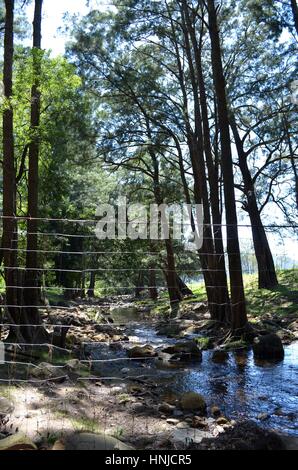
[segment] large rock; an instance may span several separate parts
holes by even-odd
[[[64,369],[68,372],[73,373],[77,375],[84,375],[89,372],[90,372],[90,370],[89,366],[84,363],[83,363],[77,359],[73,359],[68,361],[67,361],[64,367]]]
[[[85,450],[89,451],[90,450],[134,450],[134,448],[125,444],[117,439],[104,434],[80,433],[75,434],[71,435],[64,439],[64,444],[65,450],[78,450],[80,451]]]
[[[97,333],[104,333],[110,336],[119,335],[120,335],[122,334],[122,330],[116,327],[109,324],[102,325],[102,324],[100,325],[95,325],[94,328]]]
[[[46,363],[40,363],[38,366],[32,365],[29,370],[29,375],[39,380],[54,380],[58,382],[62,382],[66,380],[68,378],[63,368],[53,366],[52,364]]]
[[[143,345],[145,346],[136,346],[127,351],[129,357],[132,358],[146,358],[155,357],[157,354],[155,350],[152,346],[148,345]]]
[[[203,396],[197,393],[193,392],[189,392],[182,395],[180,401],[181,408],[184,410],[195,411],[202,415],[206,415],[207,406],[205,400]]]
[[[284,357],[284,350],[281,339],[275,334],[269,334],[257,337],[254,341],[253,346],[254,357],[257,359],[268,360],[282,360]]]
[[[172,323],[172,324],[161,325],[157,331],[157,335],[162,336],[166,336],[170,338],[172,338],[176,337],[180,335],[184,328],[182,325],[176,323]]]
[[[0,451],[20,451],[37,450],[37,448],[33,442],[26,436],[20,433],[13,435],[1,440],[0,441]]]
[[[229,354],[228,352],[221,349],[215,349],[212,355],[212,360],[214,363],[221,364],[226,362],[229,358]]]
[[[188,341],[184,342],[179,342],[174,345],[167,347],[162,350],[162,353],[165,353],[171,355],[171,360],[173,360],[185,362],[194,360],[198,361],[202,361],[202,353],[195,341]]]

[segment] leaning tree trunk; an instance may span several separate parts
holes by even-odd
[[[297,161],[297,157],[294,150],[290,132],[289,127],[289,123],[285,115],[284,114],[283,123],[284,121],[284,126],[285,134],[287,142],[289,148],[291,167],[292,167],[294,180],[295,190],[296,208],[298,211],[298,172]]]
[[[35,6],[33,26],[33,47],[32,51],[33,57],[33,84],[31,92],[31,141],[29,147],[28,193],[28,208],[27,235],[26,273],[25,278],[25,290],[24,295],[27,317],[31,325],[41,325],[41,318],[38,309],[38,301],[39,297],[38,288],[38,234],[38,196],[39,174],[39,152],[40,148],[39,139],[40,111],[40,94],[41,56],[41,31],[42,9],[43,0],[35,0]],[[23,329],[23,334],[28,342],[47,342],[49,337],[45,330],[38,326],[34,328],[29,326]]]
[[[247,319],[245,299],[239,241],[237,213],[235,196],[233,166],[230,132],[225,80],[222,61],[220,41],[217,19],[217,13],[214,0],[208,0],[209,31],[211,44],[212,66],[215,91],[217,102],[221,149],[221,161],[223,177],[227,231],[227,247],[231,288],[231,324],[232,330],[235,335],[239,335],[247,327]]]
[[[177,274],[177,284],[180,292],[182,296],[192,296],[194,295],[192,291],[182,279]]]
[[[95,296],[95,289],[96,279],[96,275],[95,271],[91,271],[90,273],[90,277],[89,286],[87,293],[88,298],[94,298]]]
[[[258,207],[253,180],[247,164],[247,156],[243,147],[243,143],[239,134],[234,115],[230,114],[230,122],[236,144],[239,160],[239,164],[242,175],[244,186],[244,190],[247,200],[247,211],[250,219],[252,230],[254,249],[258,267],[258,280],[259,288],[271,289],[277,286],[278,282],[273,258],[265,229],[263,225]]]

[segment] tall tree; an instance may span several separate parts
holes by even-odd
[[[250,172],[247,160],[248,155],[244,148],[243,142],[239,133],[234,116],[230,115],[230,122],[234,137],[239,159],[239,165],[241,172],[243,181],[244,193],[246,197],[246,202],[245,206],[250,218],[255,255],[257,260],[258,268],[258,280],[259,288],[271,289],[277,286],[278,282],[273,259],[266,232],[263,224],[258,206],[254,181]]]
[[[40,91],[41,61],[41,34],[42,12],[43,0],[35,0],[35,4],[33,26],[33,47],[32,51],[33,69],[33,83],[31,93],[31,140],[29,146],[28,188],[28,211],[27,232],[27,244],[26,263],[25,286],[24,297],[28,319],[31,324],[38,325],[42,322],[38,310],[39,297],[38,286],[38,202],[39,176],[39,158],[40,146],[39,139],[40,111],[40,104],[41,100]],[[31,342],[47,340],[48,336],[43,328],[29,328],[24,331],[25,339]]]
[[[241,261],[238,231],[238,223],[236,207],[234,184],[233,164],[227,100],[225,80],[223,68],[221,48],[217,14],[218,10],[215,5],[215,0],[208,0],[209,31],[211,47],[213,78],[217,102],[221,149],[221,161],[224,186],[225,208],[227,231],[227,247],[231,287],[231,324],[233,332],[237,334],[244,330],[247,324],[247,320]]]
[[[12,321],[17,323],[20,316],[20,310],[16,307],[17,299],[17,292],[15,288],[17,285],[17,276],[16,265],[16,255],[14,242],[14,238],[16,231],[15,210],[16,190],[15,185],[16,177],[14,151],[14,118],[13,109],[11,101],[13,96],[13,71],[14,49],[14,0],[5,0],[6,13],[5,18],[4,53],[4,62],[3,79],[5,102],[3,117],[3,217],[2,258],[4,262],[6,290],[6,298],[7,310]],[[19,332],[15,329],[11,331],[10,339],[13,336],[20,340]]]

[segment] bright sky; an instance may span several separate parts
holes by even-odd
[[[109,4],[109,0],[83,0],[44,0],[43,9],[42,40],[42,47],[45,49],[51,49],[53,57],[64,53],[65,47],[68,37],[58,30],[61,28],[63,30],[65,23],[63,19],[65,13],[84,15],[91,9],[96,7],[105,11]],[[289,234],[289,237],[281,237],[271,234],[269,238],[273,252],[277,256],[287,255],[291,258],[298,264],[298,257],[297,240]],[[239,233],[240,237],[245,245],[251,240],[251,230],[246,228],[240,228]],[[33,18],[34,1],[27,8],[28,21],[31,23]],[[246,217],[244,220],[238,222],[244,224],[249,223]],[[264,224],[269,224],[273,221],[264,220]],[[28,40],[26,45],[30,45],[32,41]]]
[[[65,13],[85,15],[91,8],[96,6],[99,8],[105,9],[105,4],[108,4],[108,0],[92,0],[88,2],[85,0],[44,0],[43,9],[42,40],[42,47],[45,49],[51,49],[54,56],[64,53],[67,37],[57,30],[64,27],[63,17]],[[27,8],[28,21],[32,22],[34,9],[34,2],[32,2]],[[28,40],[28,45],[30,44],[30,40]],[[89,7],[87,7],[87,3],[89,3]]]

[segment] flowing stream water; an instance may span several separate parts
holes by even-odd
[[[162,384],[162,389],[165,395],[193,391],[202,394],[206,399],[208,405],[217,405],[227,417],[235,419],[255,419],[263,426],[277,430],[287,434],[298,436],[298,341],[285,347],[285,356],[283,361],[276,363],[255,361],[251,350],[244,350],[230,353],[228,359],[221,363],[213,363],[212,358],[212,351],[203,351],[203,362],[171,367],[160,367],[158,360],[154,359],[143,361],[127,361],[125,348],[140,344],[149,344],[158,349],[178,341],[158,335],[153,325],[135,321],[133,313],[129,315],[127,309],[115,311],[113,315],[115,322],[121,322],[126,324],[125,331],[131,341],[115,349],[105,345],[98,345],[91,348],[88,353],[94,359],[118,359],[114,362],[102,363],[96,367],[101,376],[114,377],[124,381],[129,376],[143,376],[151,378],[158,384]]]

